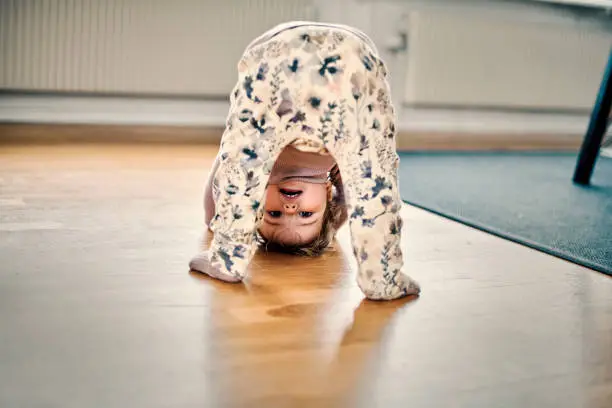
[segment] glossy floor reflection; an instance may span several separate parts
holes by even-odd
[[[0,147],[0,407],[39,406],[86,407],[354,407],[397,406],[426,407],[612,407],[612,278],[409,207],[404,207],[407,270],[424,287],[421,297],[392,302],[365,302],[355,283],[347,229],[342,231],[335,247],[319,259],[307,259],[275,254],[257,254],[246,284],[225,284],[187,270],[187,261],[208,238],[202,231],[201,188],[216,150],[212,148],[188,146],[92,146]]]

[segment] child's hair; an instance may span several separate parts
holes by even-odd
[[[320,232],[315,239],[307,243],[301,244],[285,244],[267,239],[258,233],[258,242],[263,249],[269,252],[279,252],[303,256],[315,257],[321,255],[334,239],[337,231],[346,219],[346,207],[343,189],[339,171],[336,164],[329,173],[329,179],[333,188],[331,198],[327,203],[323,216],[323,222]]]

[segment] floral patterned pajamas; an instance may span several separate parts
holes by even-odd
[[[205,254],[211,276],[228,281],[242,281],[256,248],[256,229],[263,216],[265,188],[275,160],[287,145],[296,144],[324,147],[337,161],[344,183],[352,245],[358,265],[358,285],[369,299],[392,299],[419,292],[418,285],[401,272],[403,265],[401,242],[402,220],[400,216],[401,201],[397,181],[398,158],[395,147],[394,109],[391,103],[386,68],[377,55],[376,49],[363,33],[349,27],[304,22],[287,25],[255,41],[247,49],[238,65],[239,79],[230,97],[231,105],[219,153],[219,168],[215,175],[218,188],[215,194],[216,212],[210,224],[214,237],[209,250]]]

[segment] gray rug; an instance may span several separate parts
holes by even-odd
[[[599,157],[590,187],[580,187],[571,182],[576,158],[576,154],[552,153],[400,153],[400,191],[405,202],[457,221],[588,267],[612,276],[612,159]]]

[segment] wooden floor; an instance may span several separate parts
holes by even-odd
[[[201,188],[216,150],[194,146],[0,146],[0,407],[16,407],[525,407],[612,408],[612,278],[407,206],[403,209],[407,271],[422,284],[423,292],[419,299],[386,303],[364,301],[355,281],[347,231],[343,229],[336,247],[318,260],[258,253],[246,285],[223,284],[188,271],[187,264],[202,240]]]

